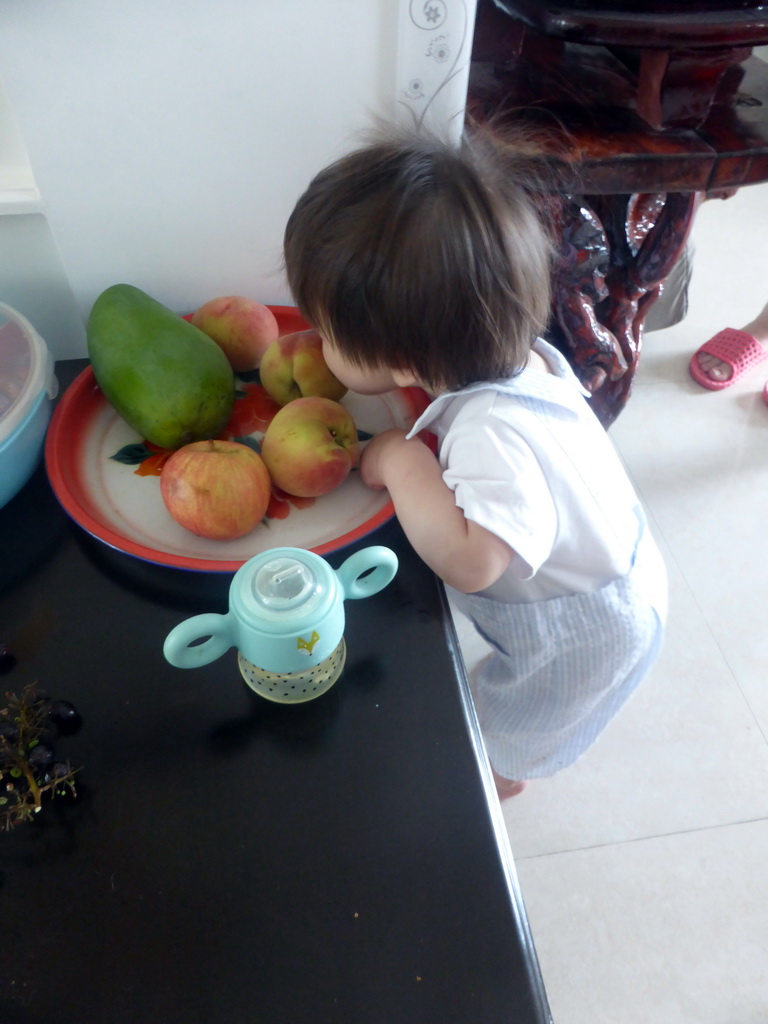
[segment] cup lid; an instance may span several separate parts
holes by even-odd
[[[44,341],[24,316],[6,304],[0,302],[0,441],[10,436],[24,420],[40,392],[44,389],[50,397],[55,397],[57,387],[52,358]]]
[[[322,619],[336,598],[335,577],[329,565],[323,559],[311,552],[292,548],[276,548],[264,552],[250,560],[239,570],[233,583],[231,599],[237,602],[241,611],[245,612],[268,632],[292,629],[295,625]]]
[[[304,561],[291,556],[281,555],[261,565],[250,581],[255,602],[266,611],[285,612],[308,609],[321,598],[325,588],[311,565]]]

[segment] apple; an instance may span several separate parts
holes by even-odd
[[[213,299],[203,304],[190,318],[190,322],[214,340],[224,352],[235,373],[258,369],[265,350],[279,337],[279,327],[275,316],[268,307],[256,301],[240,296],[226,296]]]
[[[290,495],[301,497],[318,497],[331,491],[342,484],[359,458],[359,444],[356,426],[348,410],[338,402],[322,396],[308,396],[293,400],[279,410],[267,428],[261,444],[262,456],[273,482]]]
[[[271,480],[264,462],[255,450],[238,442],[214,439],[194,442],[177,449],[163,465],[160,477],[161,496],[170,514],[182,527],[204,538],[227,540],[238,538],[251,531],[264,518],[271,495]]]
[[[283,406],[298,398],[316,396],[338,401],[346,394],[347,388],[332,374],[323,357],[321,335],[315,330],[311,329],[281,336],[267,348],[260,363],[260,380],[266,391],[279,404]]]

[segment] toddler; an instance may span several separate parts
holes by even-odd
[[[417,384],[434,399],[410,431],[390,430],[371,439],[362,453],[360,472],[367,487],[388,489],[401,526],[417,553],[447,585],[450,596],[494,650],[473,681],[477,711],[500,797],[515,795],[529,779],[551,775],[575,761],[591,744],[648,671],[660,648],[666,604],[666,574],[637,498],[612,445],[564,357],[540,337],[549,316],[551,242],[523,186],[516,182],[510,150],[482,131],[455,144],[393,131],[376,137],[318,174],[298,201],[286,227],[284,250],[289,285],[302,314],[320,331],[327,365],[348,388],[366,395]],[[438,458],[417,436],[426,428],[438,437]]]

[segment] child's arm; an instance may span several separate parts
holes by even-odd
[[[363,482],[373,489],[388,488],[399,521],[411,544],[419,555],[441,579],[459,591],[471,593],[484,589],[496,581],[507,568],[513,553],[510,547],[494,534],[464,517],[462,510],[456,505],[453,493],[444,483],[439,462],[428,448],[417,438],[406,440],[404,431],[390,430],[373,438],[364,449],[360,466]]]

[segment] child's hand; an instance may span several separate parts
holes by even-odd
[[[391,429],[375,436],[366,444],[362,452],[360,464],[360,471],[363,482],[370,488],[376,490],[385,489],[387,485],[385,481],[387,468],[391,467],[392,459],[397,457],[397,451],[410,444],[406,439],[406,432],[399,429]]]

